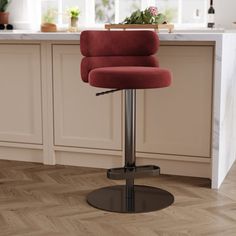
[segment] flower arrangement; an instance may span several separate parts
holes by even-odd
[[[131,15],[130,17],[126,17],[122,24],[166,24],[167,22],[166,16],[163,14],[158,12],[158,11],[157,7],[154,7],[152,6],[147,8],[143,11],[139,10],[134,11]]]

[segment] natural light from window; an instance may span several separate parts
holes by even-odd
[[[169,22],[173,23],[177,26],[202,27],[206,26],[207,17],[208,1],[206,0],[41,0],[41,17],[44,18],[46,14],[50,13],[50,11],[56,13],[55,22],[60,26],[67,26],[69,19],[66,13],[67,9],[74,6],[78,6],[81,13],[79,19],[79,24],[83,26],[90,26],[92,27],[97,26],[101,26],[106,23],[119,23],[121,22],[134,11],[138,9],[144,9],[150,6],[157,6],[159,11],[167,16]]]

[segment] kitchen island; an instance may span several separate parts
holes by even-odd
[[[79,45],[80,33],[45,33],[17,31],[0,33],[0,67],[1,71],[0,88],[0,106],[1,110],[0,135],[0,159],[38,162],[51,165],[60,164],[104,168],[109,168],[122,165],[123,115],[123,93],[119,92],[97,98],[94,94],[102,89],[93,88],[82,82],[80,78],[80,67],[81,55]],[[173,82],[171,87],[160,90],[139,90],[137,97],[137,162],[141,164],[155,164],[160,166],[162,174],[170,174],[192,176],[208,178],[212,179],[212,188],[219,188],[235,159],[236,141],[236,83],[236,32],[213,32],[160,33],[161,46],[157,55],[162,67],[170,68],[173,73]]]

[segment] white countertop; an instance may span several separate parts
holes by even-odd
[[[160,40],[181,41],[215,41],[220,38],[225,34],[236,34],[236,30],[227,31],[221,30],[212,30],[206,29],[204,30],[176,30],[172,33],[162,32],[159,33]],[[0,32],[0,40],[54,40],[79,40],[80,38],[80,32],[75,33],[67,32],[46,33],[34,31],[14,30],[12,31],[4,31]]]
[[[80,32],[73,33],[67,32],[51,32],[47,33],[35,31],[34,31],[14,30],[12,31],[4,31],[0,32],[0,40],[79,40],[80,38]]]

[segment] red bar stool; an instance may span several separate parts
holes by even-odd
[[[136,124],[135,120],[136,112],[136,89],[148,89],[169,87],[171,80],[171,73],[165,69],[159,68],[158,61],[156,55],[159,45],[159,40],[157,34],[151,31],[85,31],[81,33],[80,42],[81,51],[84,57],[81,63],[81,74],[83,81],[89,83],[91,86],[112,89],[96,95],[102,95],[120,90],[124,90],[125,94],[125,144],[124,148],[125,158],[125,166],[121,168],[115,168],[107,170],[107,177],[115,180],[126,179],[126,185],[111,186],[99,189],[92,192],[87,196],[88,203],[96,208],[108,211],[124,213],[135,213],[148,212],[162,209],[171,205],[174,201],[174,196],[167,191],[149,186],[142,186],[133,184],[136,177],[151,176],[155,176],[160,174],[160,167],[151,165],[145,166],[136,166],[135,147],[135,134]]]

